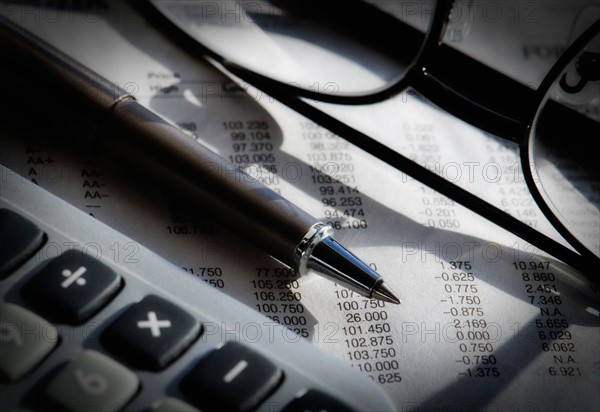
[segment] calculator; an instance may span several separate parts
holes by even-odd
[[[38,186],[5,166],[0,167],[0,411],[38,411],[55,410],[78,411],[255,411],[393,411],[395,407],[382,388],[367,377],[289,330],[198,279],[113,229]],[[134,259],[116,259],[109,251],[116,245],[137,245]]]

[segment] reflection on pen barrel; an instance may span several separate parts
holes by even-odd
[[[122,163],[135,165],[150,174],[169,187],[197,201],[202,210],[218,220],[223,226],[283,262],[289,265],[299,239],[316,223],[316,219],[222,158],[204,146],[135,101],[125,100],[112,109],[110,117],[101,127],[101,148],[112,151],[111,155],[121,157]]]

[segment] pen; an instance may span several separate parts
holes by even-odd
[[[377,273],[336,241],[331,228],[279,195],[142,105],[131,95],[14,23],[0,16],[0,48],[3,58],[3,69],[9,71],[10,78],[6,78],[11,88],[33,105],[62,124],[68,124],[93,130],[93,145],[117,158],[128,167],[136,167],[172,188],[192,196],[222,226],[296,270],[302,275],[313,271],[341,285],[367,297],[397,304],[401,302]]]

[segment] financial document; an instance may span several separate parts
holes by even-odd
[[[198,56],[187,53],[155,29],[129,6],[100,3],[73,9],[1,3],[1,12],[126,90],[143,103],[246,172],[335,229],[337,239],[379,272],[402,300],[401,306],[367,299],[314,274],[301,276],[251,245],[240,240],[204,216],[201,207],[175,195],[133,169],[102,160],[65,142],[58,143],[30,126],[41,120],[24,115],[2,123],[1,163],[135,240],[127,244],[115,244],[108,250],[98,250],[92,241],[79,245],[46,244],[44,251],[50,258],[71,247],[134,265],[140,243],[182,268],[182,276],[193,276],[289,328],[289,342],[306,339],[372,378],[392,396],[399,410],[570,411],[600,411],[600,292],[584,276],[508,232],[348,143],[254,88],[226,77]],[[405,92],[384,102],[367,106],[338,107],[314,103],[343,121],[354,122],[372,136],[566,245],[537,207],[524,182],[516,148],[484,133],[433,107],[413,93]],[[551,53],[520,53],[521,59],[538,59],[542,65]],[[239,323],[240,335],[251,342],[256,328]],[[540,42],[538,50],[554,50],[563,46]]]

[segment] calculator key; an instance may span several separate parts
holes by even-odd
[[[350,412],[354,410],[350,407],[333,397],[317,390],[311,389],[302,394],[293,400],[287,405],[284,408],[282,412]]]
[[[273,362],[244,345],[234,342],[227,342],[226,344],[210,353],[199,361],[189,374],[183,380],[181,386],[182,392],[202,409],[236,411],[248,411],[255,408],[271,393],[275,390],[282,380],[283,372]]]
[[[3,381],[16,381],[33,368],[53,350],[59,341],[57,329],[42,318],[22,307],[12,304],[5,304],[0,307],[0,372]]]
[[[11,272],[15,270],[38,250],[43,242],[44,234],[35,224],[19,214],[7,209],[2,208],[0,211],[0,279],[7,277]]]
[[[102,335],[102,342],[108,349],[136,367],[151,370],[159,370],[164,368],[183,352],[198,336],[201,326],[199,321],[187,312],[176,305],[164,299],[154,295],[149,295],[129,308],[112,323]]]
[[[53,259],[45,266],[30,280],[26,283],[22,291],[23,298],[30,304],[58,322],[63,322],[71,324],[80,324],[92,316],[111,300],[119,289],[122,281],[119,275],[106,265],[82,252],[75,250],[70,250]]]
[[[188,404],[178,399],[172,398],[166,398],[159,401],[152,405],[151,412],[199,412],[199,410]]]
[[[137,392],[139,385],[138,377],[132,372],[108,357],[96,351],[86,350],[74,361],[61,370],[51,381],[45,389],[45,393],[48,398],[63,409],[70,411],[113,411],[120,410]]]

